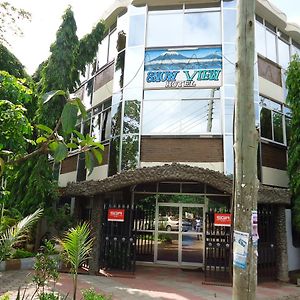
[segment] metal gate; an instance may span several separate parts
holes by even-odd
[[[134,234],[136,237],[136,259],[140,261],[146,261],[153,262],[154,254],[154,244],[155,210],[155,206],[141,207],[136,205],[134,211]]]
[[[208,282],[224,283],[225,282],[230,283],[232,280],[232,247],[230,227],[218,226],[213,226],[214,218],[213,212],[206,213],[205,258],[204,272],[205,274],[205,281]],[[258,281],[271,280],[276,279],[276,250],[275,229],[276,207],[269,205],[258,205],[258,230],[259,234],[258,249],[258,259],[257,263]]]
[[[268,205],[258,205],[258,230],[259,234],[258,249],[258,260],[257,265],[258,277],[258,281],[276,279],[276,253],[275,228],[275,218],[276,210],[274,206]]]
[[[206,225],[205,230],[205,252],[204,273],[205,283],[215,283],[219,284],[230,285],[232,281],[232,256],[231,231],[231,227],[223,226],[214,226],[214,211],[209,211],[211,212],[206,213],[205,222]]]
[[[104,220],[102,226],[102,237],[100,261],[100,267],[109,270],[130,272],[134,272],[135,268],[135,243],[136,239],[133,230],[133,210],[130,204],[114,204],[104,203]],[[108,215],[110,209],[117,209],[120,211],[124,212],[124,216],[123,220],[109,221]]]

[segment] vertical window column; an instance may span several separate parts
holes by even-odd
[[[231,1],[222,1],[222,38],[223,60],[223,82],[222,93],[223,119],[223,140],[224,162],[224,173],[229,176],[233,176],[234,166],[233,143],[234,111],[235,95],[235,74],[236,52],[236,34],[237,0]]]
[[[128,13],[118,17],[116,29],[114,34],[115,38],[115,52],[117,53],[115,59],[115,66],[113,84],[112,106],[111,113],[111,137],[109,157],[109,164],[108,175],[110,176],[115,174],[120,171],[120,154],[122,125],[123,105],[123,97],[124,75],[125,63],[126,43],[128,28]]]
[[[110,149],[109,176],[121,171],[122,170],[133,169],[137,167],[139,163],[140,133],[140,110],[143,93],[143,78],[144,62],[145,40],[146,7],[139,7],[129,6],[127,14],[118,19],[117,30],[119,35],[117,44],[118,50],[118,55],[115,62],[114,91],[113,95],[112,118],[112,139]],[[122,20],[126,16],[127,20],[125,25],[124,19]],[[129,35],[125,34],[129,29]]]

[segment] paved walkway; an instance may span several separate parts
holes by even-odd
[[[231,299],[232,288],[228,287],[202,284],[204,274],[192,271],[183,271],[179,269],[174,269],[155,267],[144,267],[138,266],[135,277],[131,278],[125,277],[111,277],[97,276],[79,275],[79,289],[84,289],[92,287],[97,291],[108,295],[112,295],[112,300],[133,300],[137,299],[150,300],[156,299],[173,300],[191,300],[220,299],[224,300]],[[257,300],[270,299],[300,299],[300,287],[290,284],[285,284],[277,282],[260,284],[257,289]],[[7,291],[15,295],[19,286],[23,286],[30,281],[32,274],[28,271],[9,271],[5,272],[0,272],[0,295]],[[71,294],[72,288],[72,282],[70,274],[61,274],[60,279],[55,288],[64,294],[68,293]],[[81,295],[78,295],[78,299],[81,299]],[[30,290],[33,290],[32,285]]]

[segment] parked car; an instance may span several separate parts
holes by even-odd
[[[164,217],[159,217],[158,225],[158,229],[160,230],[173,231],[178,231],[179,229],[179,219],[175,217],[171,216],[162,216]],[[186,231],[190,230],[192,226],[191,222],[184,220],[182,220],[182,231],[186,232]]]

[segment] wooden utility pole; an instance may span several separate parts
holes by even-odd
[[[238,0],[238,6],[237,29],[237,48],[236,81],[235,130],[234,142],[235,158],[234,201],[234,230],[244,233],[245,237],[248,233],[250,238],[242,239],[238,238],[234,244],[233,250],[234,254],[233,265],[233,299],[238,300],[245,300],[256,299],[257,271],[257,246],[253,245],[252,236],[252,226],[251,221],[252,211],[257,211],[257,197],[258,191],[257,168],[257,153],[258,135],[255,126],[254,101],[254,59],[255,49],[254,45],[255,9],[255,0]],[[244,268],[235,264],[235,254],[238,247],[235,247],[236,243],[240,242],[239,246],[245,244],[245,240],[248,241],[248,249]]]

